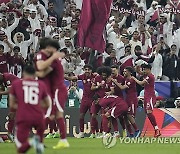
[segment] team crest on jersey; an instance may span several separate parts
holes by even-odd
[[[37,55],[37,60],[41,60],[42,59],[42,55],[40,54]]]
[[[83,80],[84,85],[86,82],[86,80]]]
[[[147,75],[146,79],[148,80],[149,78]]]
[[[130,85],[132,83],[128,82],[127,81],[127,85]]]
[[[105,84],[105,81],[103,80],[100,82],[103,84]]]
[[[7,81],[6,84],[9,85],[12,83],[9,81]]]
[[[87,78],[87,82],[90,82],[92,80],[88,79]]]

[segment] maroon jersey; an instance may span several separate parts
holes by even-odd
[[[47,93],[45,84],[41,81],[34,80],[30,79],[25,79],[27,80],[17,80],[14,82],[13,83],[10,90],[10,94],[14,96],[16,99],[17,104],[18,102],[18,108],[16,114],[16,122],[18,122],[26,120],[43,119],[44,115],[44,112],[40,104],[41,101],[43,100],[48,96]]]
[[[122,98],[123,98],[123,94],[121,89],[113,83],[114,89],[114,95],[118,96]],[[118,76],[113,76],[113,79],[116,79],[117,82],[122,84],[123,85],[125,80],[123,76],[118,74]]]
[[[123,99],[120,98],[120,97],[113,95],[109,95],[111,96],[106,96],[100,99],[99,101],[99,105],[104,109],[108,109],[112,108],[116,105],[122,102],[124,102]]]
[[[148,83],[145,84],[144,89],[144,98],[152,97],[155,96],[155,79],[153,74],[152,73],[148,75],[143,78],[146,79]]]
[[[0,55],[0,73],[3,73],[8,72],[8,68],[9,58],[9,54],[2,54],[4,55]]]
[[[125,80],[125,84],[130,88],[126,88],[125,93],[126,91],[126,98],[131,99],[137,98],[136,83],[133,79],[130,79],[126,78]]]
[[[91,98],[91,100],[94,94],[94,91],[91,90],[92,82],[92,81],[95,77],[96,76],[92,74],[89,76],[87,76],[84,74],[80,75],[78,75],[78,79],[81,80],[82,80],[84,88],[83,91],[83,98]]]
[[[38,71],[37,64],[36,66],[37,61],[42,61],[40,60],[44,61],[48,59],[49,58],[46,54],[41,51],[40,52],[39,51],[35,57],[34,61],[37,72]],[[46,85],[48,92],[48,93],[51,97],[51,91],[50,78],[50,74],[46,75],[46,76],[42,78],[37,78],[40,80]]]
[[[67,91],[67,89],[64,83],[64,72],[63,67],[61,63],[61,60],[59,59],[55,59],[57,60],[54,60],[51,66],[53,69],[52,73],[51,74],[51,85],[53,94],[55,93],[56,89],[60,89],[61,92],[64,92],[64,90]]]
[[[5,87],[9,87],[12,83],[13,82],[18,79],[20,79],[18,77],[12,74],[8,73],[4,73],[3,76],[3,83]]]
[[[94,92],[99,95],[101,98],[105,96],[105,92],[109,92],[111,89],[109,88],[113,87],[112,83],[110,80],[109,82],[105,80],[99,75],[98,75],[94,78],[93,82],[97,87],[100,83],[104,85],[102,86]]]

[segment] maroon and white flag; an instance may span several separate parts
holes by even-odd
[[[121,59],[120,60],[121,65],[120,66],[120,72],[123,72],[124,69],[129,66],[133,67],[133,59],[132,55],[128,55],[130,56],[127,56]]]
[[[103,35],[104,33],[104,29],[107,22],[110,14],[110,10],[112,2],[112,0],[83,0],[81,15],[78,30],[77,45],[81,47],[88,47],[98,51],[102,53],[105,49],[105,40]]]

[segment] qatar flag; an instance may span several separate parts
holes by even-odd
[[[81,15],[78,30],[77,45],[80,47],[88,47],[98,51],[101,53],[104,52],[105,48],[105,40],[103,35],[104,33],[105,26],[108,20],[110,14],[110,10],[112,2],[112,0],[83,0]]]
[[[122,73],[125,68],[129,66],[133,67],[133,59],[132,55],[128,55],[130,56],[127,56],[121,59],[120,60],[121,65],[120,66],[120,72]]]
[[[158,19],[159,17],[159,9],[157,9],[152,16],[150,22],[152,22]]]

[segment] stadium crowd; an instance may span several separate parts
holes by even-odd
[[[43,37],[50,37],[60,42],[60,48],[67,48],[69,54],[66,57],[62,62],[66,73],[74,72],[76,75],[84,73],[82,69],[85,64],[91,64],[95,70],[95,69],[103,64],[106,66],[110,66],[117,63],[122,71],[125,66],[133,66],[143,62],[137,61],[141,59],[152,64],[152,71],[155,76],[156,80],[179,80],[180,76],[180,67],[179,52],[180,46],[178,42],[180,38],[180,32],[179,28],[180,24],[180,15],[178,11],[180,5],[178,0],[157,1],[135,0],[115,0],[111,8],[111,14],[105,29],[104,35],[106,40],[106,48],[104,54],[89,48],[82,48],[77,46],[77,32],[80,19],[82,0],[65,0],[63,12],[58,9],[59,3],[53,0],[29,0],[19,1],[21,0],[12,1],[4,0],[5,3],[1,3],[0,12],[0,65],[0,72],[3,73],[8,71],[20,77],[25,61],[31,61],[35,53],[39,51],[38,41]],[[170,8],[174,9],[173,12]]]

